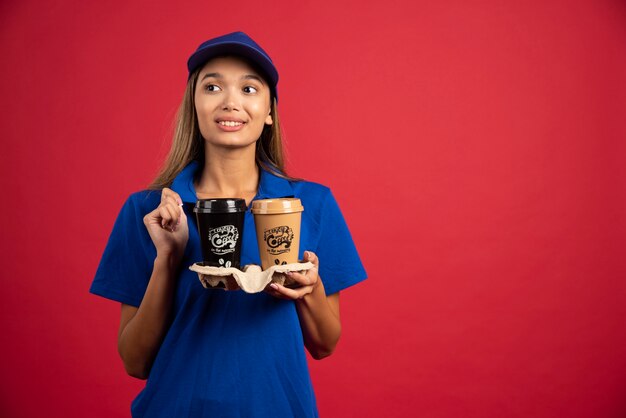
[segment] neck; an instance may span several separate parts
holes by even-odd
[[[228,197],[226,198],[243,197],[249,200],[253,198],[257,191],[259,179],[259,170],[255,161],[256,144],[240,149],[230,149],[211,147],[206,143],[205,150],[205,163],[200,176],[195,182],[196,194],[201,198]]]

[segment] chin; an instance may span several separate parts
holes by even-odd
[[[256,140],[251,141],[250,139],[232,138],[230,139],[214,141],[205,141],[205,145],[206,144],[212,147],[232,149],[247,148],[256,145]]]

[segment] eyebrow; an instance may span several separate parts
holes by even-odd
[[[241,77],[242,80],[247,80],[251,79],[259,81],[260,83],[264,85],[266,84],[264,80],[260,77],[256,75],[252,74],[247,74]],[[220,73],[215,72],[211,73],[208,73],[204,75],[200,81],[202,81],[205,79],[210,77],[215,78],[222,79],[223,77],[224,76]]]
[[[201,80],[205,80],[203,79],[211,77],[214,78],[223,78],[223,76],[219,73],[208,73],[204,75]]]
[[[248,74],[242,77],[242,79],[247,79],[245,80],[251,79],[256,80],[262,84],[264,85],[266,84],[264,80],[260,77],[256,75],[252,74]]]

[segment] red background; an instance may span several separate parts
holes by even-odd
[[[2,221],[0,409],[5,417],[127,417],[130,403],[143,383],[125,375],[115,347],[120,305],[88,294],[88,289],[114,220],[127,195],[149,184],[169,147],[172,120],[185,86],[185,59],[205,38],[244,29],[269,51],[280,70],[280,110],[286,133],[290,173],[333,187],[371,279],[342,293],[343,337],[333,357],[310,363],[321,417],[626,417],[626,110],[626,7],[622,1],[400,1],[348,2],[315,1],[159,2],[38,2],[30,0],[0,2],[0,86]]]

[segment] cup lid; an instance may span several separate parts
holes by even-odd
[[[246,212],[246,207],[245,200],[240,198],[217,198],[213,199],[201,199],[197,201],[193,212],[208,213],[225,213]]]
[[[262,199],[253,201],[251,210],[253,214],[274,214],[291,213],[302,212],[304,209],[299,198],[279,198],[277,199]]]

